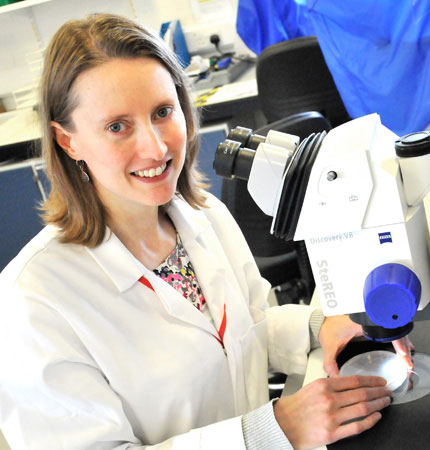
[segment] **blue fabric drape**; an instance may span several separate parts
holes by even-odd
[[[346,107],[352,118],[375,112],[381,115],[383,124],[400,135],[424,129],[430,124],[430,0],[404,0],[393,3],[392,0],[344,0],[340,2],[333,0],[307,0],[308,11],[324,56]]]
[[[239,35],[245,43],[254,53],[258,54],[266,47],[275,43],[294,38],[313,34],[312,25],[307,16],[307,9],[293,0],[239,0],[236,27]]]
[[[239,0],[239,15],[242,10],[250,17],[248,33],[254,33],[253,37],[242,37],[245,43],[252,42],[253,46],[260,49],[279,41],[283,33],[279,31],[285,23],[285,39],[297,37],[302,33],[316,35],[329,68],[349,114],[353,118],[375,112],[379,113],[383,123],[397,134],[401,135],[426,128],[430,123],[430,0],[403,0],[395,2],[391,0],[292,0],[263,1]],[[298,17],[300,21],[295,28],[291,22]],[[248,11],[255,6],[253,13]]]

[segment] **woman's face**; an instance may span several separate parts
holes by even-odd
[[[56,135],[59,143],[73,159],[85,161],[98,194],[109,214],[124,213],[128,208],[141,210],[142,206],[159,206],[169,201],[175,192],[178,179],[184,163],[186,148],[186,122],[177,95],[175,86],[170,74],[161,63],[151,58],[142,57],[135,59],[115,59],[82,73],[77,79],[73,88],[73,93],[77,99],[77,106],[71,115],[75,131],[66,133],[66,146],[59,139],[58,125]]]

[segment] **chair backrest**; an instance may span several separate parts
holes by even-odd
[[[283,41],[265,48],[257,58],[256,74],[259,100],[261,108],[268,121],[273,122],[298,112],[315,111],[319,112],[329,120],[332,128],[350,119],[325,61],[316,37],[311,36]]]

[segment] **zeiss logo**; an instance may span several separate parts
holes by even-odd
[[[383,233],[378,233],[380,244],[387,243],[389,242],[392,243],[392,237],[390,232],[387,232]]]

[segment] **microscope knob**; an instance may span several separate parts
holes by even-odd
[[[411,321],[417,310],[420,301],[421,291],[421,284],[418,278],[412,270],[402,264],[389,263],[377,267],[370,272],[365,281],[364,290],[364,296],[365,310],[372,321],[377,325],[387,328],[397,328],[405,325]]]

